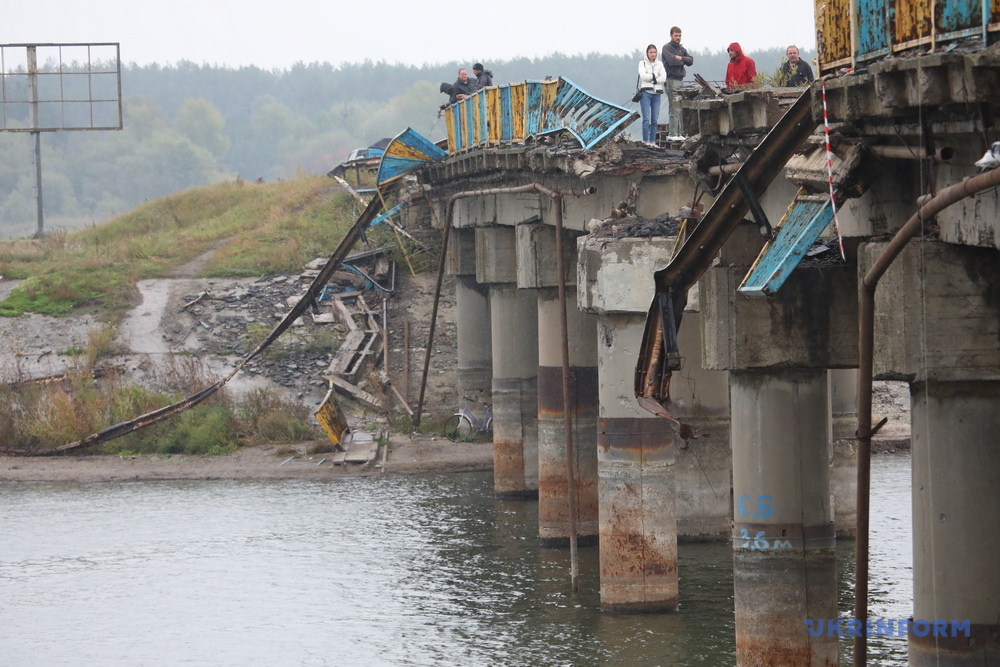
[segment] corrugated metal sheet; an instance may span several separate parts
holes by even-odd
[[[816,0],[816,16],[818,60],[826,70],[833,69],[850,63],[852,54],[852,44],[850,18],[850,0]]]
[[[930,37],[932,30],[932,3],[925,0],[890,0],[890,13],[892,29],[892,42],[894,47],[916,43]]]
[[[808,250],[834,218],[829,195],[805,195],[801,190],[781,221],[775,238],[768,242],[738,289],[743,294],[760,296],[776,293],[805,256]]]
[[[409,127],[393,139],[386,148],[382,158],[377,177],[377,186],[388,183],[421,166],[428,161],[445,158],[448,153]]]
[[[449,153],[453,155],[477,148],[495,145],[515,145],[524,143],[528,138],[566,130],[577,138],[584,149],[589,149],[622,130],[638,117],[637,113],[591,95],[566,78],[541,81],[530,81],[489,88],[475,93],[464,101],[448,107],[447,118]]]
[[[924,46],[939,50],[952,41],[979,38],[983,49],[996,41],[1000,26],[1000,0],[815,0],[819,71],[826,73],[842,67],[865,63],[890,54]],[[851,16],[851,6],[855,6],[856,16]]]
[[[859,17],[858,26],[858,37],[857,56],[859,60],[874,58],[888,53],[889,47],[889,31],[887,21],[886,0],[856,0],[856,6]]]

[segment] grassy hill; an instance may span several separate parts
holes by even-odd
[[[18,317],[32,312],[61,318],[90,313],[106,326],[90,337],[87,349],[73,350],[80,362],[63,377],[42,381],[0,367],[0,450],[44,452],[172,403],[204,387],[204,374],[195,369],[177,374],[174,386],[154,390],[132,384],[128,373],[107,373],[101,361],[116,356],[114,327],[137,301],[139,280],[173,277],[254,277],[299,272],[308,261],[331,253],[357,218],[356,204],[341,188],[323,175],[267,184],[233,182],[196,188],[151,201],[105,224],[74,232],[55,232],[43,238],[0,241],[0,276],[21,281],[0,304],[0,317]],[[289,403],[280,396],[261,389],[238,404],[221,393],[193,409],[142,432],[111,440],[96,451],[103,453],[224,453],[242,445],[266,442],[289,442],[322,437],[311,424],[308,407]],[[369,239],[379,244],[379,230],[372,230]]]
[[[111,323],[134,303],[136,280],[167,277],[171,272],[212,249],[219,248],[199,275],[225,277],[269,275],[300,270],[305,261],[330,253],[355,219],[355,204],[341,188],[324,176],[312,176],[269,184],[232,182],[196,188],[151,201],[102,225],[74,232],[52,232],[42,239],[0,240],[0,276],[24,280],[0,306],[0,316],[16,316],[30,312],[60,316],[84,308],[98,311]]]

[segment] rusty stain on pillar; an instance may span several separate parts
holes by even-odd
[[[600,473],[600,590],[601,609],[614,612],[649,612],[675,609],[678,604],[678,576],[674,470],[676,428],[672,421],[652,418],[602,418],[598,421],[598,461]]]
[[[560,304],[557,290],[550,288],[537,289],[538,337],[538,402],[536,406],[538,418],[538,464],[539,540],[544,547],[570,547],[571,526],[569,502],[566,442],[567,436],[563,390]],[[573,470],[574,494],[578,545],[596,544],[598,533],[598,509],[596,427],[599,403],[597,377],[597,329],[595,315],[578,310],[576,288],[566,290],[566,323],[568,334],[568,359],[570,378],[569,414],[575,463]]]
[[[549,547],[565,547],[569,545],[570,519],[568,512],[562,376],[562,367],[540,367],[538,371],[539,533],[540,544]],[[598,533],[598,505],[596,439],[596,421],[598,408],[596,367],[570,366],[571,390],[570,400],[576,463],[574,492],[576,498],[578,539],[581,546],[596,544]]]
[[[492,382],[494,426],[494,491],[497,498],[535,498],[538,492],[537,359],[537,300],[533,291],[517,289],[515,285],[492,285],[490,295],[492,335],[493,378]]]

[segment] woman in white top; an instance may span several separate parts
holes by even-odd
[[[658,48],[653,44],[648,44],[646,51],[646,57],[638,63],[639,87],[642,92],[640,100],[640,107],[642,119],[642,140],[648,144],[655,145],[658,126],[658,118],[666,77],[666,73],[661,61],[657,57]]]

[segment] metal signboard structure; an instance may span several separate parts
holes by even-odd
[[[122,130],[121,71],[119,43],[63,43],[59,44],[0,44],[0,130],[11,132],[28,132],[34,137],[33,160],[36,178],[37,226],[36,239],[44,234],[41,168],[41,132],[77,130]]]

